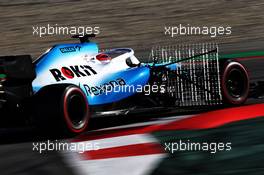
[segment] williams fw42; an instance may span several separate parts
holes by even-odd
[[[178,109],[182,107],[205,106],[214,106],[223,104],[234,105],[242,105],[250,95],[249,76],[246,67],[239,62],[226,58],[220,58],[218,54],[218,48],[216,44],[204,44],[161,47],[154,47],[151,52],[149,61],[143,63],[136,58],[132,49],[128,48],[118,48],[100,52],[97,44],[88,40],[95,35],[76,36],[72,37],[80,39],[81,43],[65,44],[58,44],[49,49],[35,61],[32,64],[31,57],[27,55],[19,56],[0,56],[0,104],[1,120],[25,121],[45,129],[61,131],[76,134],[87,130],[90,118],[152,111],[156,109]]]

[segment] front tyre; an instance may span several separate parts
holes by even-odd
[[[246,69],[241,63],[234,61],[227,61],[224,65],[221,78],[221,84],[223,99],[225,103],[233,105],[240,105],[244,103],[247,100],[249,92],[249,77]]]

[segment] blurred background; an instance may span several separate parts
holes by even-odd
[[[0,0],[0,31],[1,35],[0,40],[0,55],[21,54],[32,54],[34,59],[49,47],[57,43],[68,42],[73,42],[70,36],[60,35],[45,36],[41,37],[33,34],[32,26],[47,26],[48,24],[62,26],[100,26],[100,33],[95,41],[100,42],[101,48],[126,47],[133,47],[143,58],[151,46],[160,44],[161,45],[180,43],[195,43],[215,41],[219,43],[226,43],[221,48],[224,52],[239,50],[259,50],[263,49],[264,19],[264,1],[258,0],[243,0],[239,1],[231,0],[203,0],[191,1],[179,0],[173,1],[165,0],[161,1],[157,0],[123,0],[109,1],[105,0],[101,1],[91,0],[20,0],[16,1]],[[164,26],[177,26],[180,24],[194,26],[232,26],[232,35],[214,37],[197,35],[193,36],[176,36],[173,38],[164,35]]]

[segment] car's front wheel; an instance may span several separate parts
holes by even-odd
[[[249,77],[246,69],[241,63],[234,61],[227,61],[224,65],[222,73],[221,80],[222,93],[224,102],[233,105],[240,105],[244,103],[247,100],[249,92]]]

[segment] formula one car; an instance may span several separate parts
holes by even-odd
[[[136,58],[132,49],[128,48],[121,48],[99,51],[97,44],[90,42],[89,38],[96,35],[76,35],[72,38],[78,38],[82,42],[70,44],[58,44],[49,49],[32,63],[31,57],[27,55],[17,56],[0,56],[0,105],[1,119],[10,118],[14,121],[18,118],[24,120],[24,116],[38,126],[50,129],[53,128],[71,133],[80,133],[87,129],[89,118],[94,117],[127,114],[132,112],[151,111],[161,108],[168,108],[192,106],[208,106],[224,104],[237,105],[244,104],[250,93],[249,77],[246,69],[241,63],[227,59],[219,59],[217,44],[206,44],[159,47],[153,48],[150,55],[150,61],[143,63]]]

